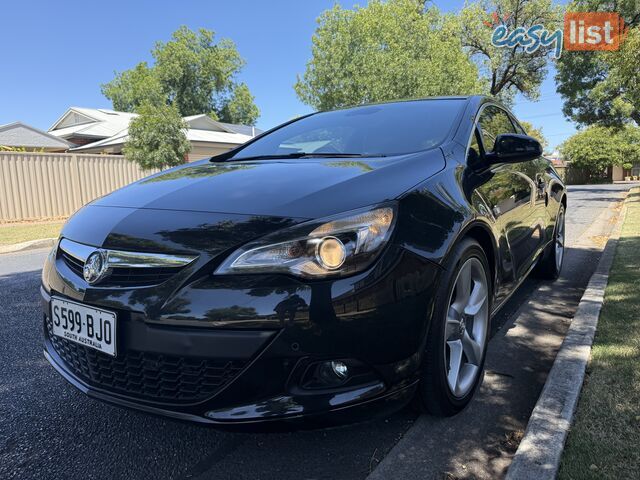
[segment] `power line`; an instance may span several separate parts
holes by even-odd
[[[573,131],[569,132],[557,133],[548,135],[544,134],[545,137],[552,137],[566,135],[570,135],[578,132],[576,131]]]
[[[540,118],[547,117],[559,116],[559,115],[563,116],[564,114],[561,112],[557,112],[555,113],[541,114],[537,115],[527,116],[521,116],[521,118],[525,120],[528,119]]]
[[[546,101],[550,100],[561,99],[561,95],[559,94],[548,94],[540,96],[537,100],[524,98],[519,101],[526,102],[530,102],[534,103],[542,101]],[[518,102],[518,100],[515,101]]]
[[[535,104],[553,101],[560,101],[562,100],[558,97],[550,98],[542,98],[538,100],[531,100],[525,99],[521,101],[516,101],[516,106],[520,105],[523,103]]]

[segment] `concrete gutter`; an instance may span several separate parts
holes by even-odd
[[[596,269],[591,278],[580,302],[571,324],[528,423],[524,436],[516,452],[506,475],[507,480],[537,480],[556,479],[565,443],[578,402],[604,297],[609,275],[621,229],[626,213],[626,206],[623,206]]]
[[[45,239],[41,239],[24,242],[21,243],[3,246],[0,246],[0,254],[4,254],[28,250],[44,248],[51,248],[55,244],[56,238],[47,238]]]

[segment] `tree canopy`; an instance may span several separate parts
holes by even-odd
[[[517,92],[532,100],[538,98],[540,85],[547,73],[547,59],[552,46],[541,47],[533,53],[526,53],[523,47],[507,48],[494,47],[491,41],[493,30],[491,23],[495,12],[511,31],[518,27],[528,27],[541,23],[549,30],[554,30],[562,22],[562,8],[549,0],[485,0],[465,5],[459,15],[442,13],[436,8],[421,0],[372,0],[367,6],[344,9],[338,5],[324,12],[318,20],[318,26],[313,37],[312,56],[303,75],[299,77],[294,87],[301,100],[317,109],[326,109],[371,102],[439,95],[463,95],[484,93],[496,96],[509,105]]]
[[[124,154],[127,159],[137,163],[144,169],[150,169],[155,168],[160,169],[184,163],[191,147],[185,133],[187,126],[175,105],[154,105],[146,104],[138,107],[139,116],[131,120],[128,133],[129,137],[124,147]]]
[[[563,111],[567,117],[581,124],[621,125],[632,119],[640,126],[640,63],[637,58],[640,47],[640,12],[637,0],[619,0],[611,1],[591,0],[578,0],[569,5],[568,10],[577,11],[609,11],[621,13],[630,30],[619,51],[574,51],[566,53],[558,62],[556,80],[558,85],[557,89],[565,101]]]
[[[216,42],[214,32],[204,29],[194,32],[182,25],[172,36],[171,40],[165,43],[157,42],[152,52],[155,63],[151,67],[145,62],[141,62],[132,69],[117,73],[112,81],[102,85],[102,93],[113,102],[113,109],[135,113],[141,106],[174,106],[181,116],[186,116],[205,113],[227,122],[254,125],[259,115],[259,111],[247,86],[236,81],[236,76],[245,64],[233,43],[226,39]]]
[[[595,172],[603,171],[608,167],[614,165],[621,165],[629,163],[640,163],[640,128],[631,125],[627,125],[621,129],[597,125],[593,125],[575,134],[564,142],[560,149],[566,160],[570,161],[573,166]]]
[[[520,93],[527,98],[536,100],[539,96],[539,88],[547,73],[548,57],[554,45],[542,46],[534,52],[526,52],[524,47],[520,46],[509,48],[492,46],[494,15],[506,26],[509,33],[520,27],[527,29],[536,24],[541,24],[551,32],[562,25],[563,13],[562,6],[554,5],[551,0],[482,0],[466,4],[460,15],[461,33],[463,45],[477,63],[481,73],[489,82],[489,93],[500,98],[507,104],[511,103],[515,94]]]
[[[318,26],[312,40],[312,58],[307,64],[305,73],[297,81],[294,87],[299,99],[320,110],[364,103],[425,96],[484,93],[487,85],[478,77],[477,68],[463,51],[458,30],[459,25],[453,16],[443,15],[434,7],[425,8],[421,0],[373,0],[365,7],[345,10],[337,4],[319,17]]]
[[[544,151],[548,146],[548,142],[544,136],[543,131],[541,127],[537,128],[533,126],[530,122],[524,121],[518,121],[527,133],[530,136],[538,140],[541,144]]]

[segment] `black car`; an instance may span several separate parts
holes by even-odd
[[[528,136],[510,112],[490,98],[477,96],[423,99],[362,106],[308,115],[280,126],[223,155],[161,172],[92,202],[76,213],[66,224],[44,267],[41,287],[46,357],[62,376],[89,396],[120,405],[192,421],[228,426],[304,419],[307,424],[349,422],[399,408],[417,395],[425,410],[438,415],[453,415],[468,404],[481,381],[491,318],[531,271],[555,280],[563,263],[566,189],[536,140]]]

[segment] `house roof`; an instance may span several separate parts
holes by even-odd
[[[81,136],[93,138],[104,138],[109,137],[128,127],[130,120],[136,116],[136,114],[127,112],[119,112],[107,109],[94,109],[79,107],[71,107],[53,124],[49,130],[50,134],[63,138],[69,138],[73,136]]]
[[[224,124],[213,119],[205,114],[201,114],[184,117],[183,116],[183,120],[192,128],[207,130],[216,130],[229,133],[236,133],[236,132]]]
[[[236,132],[244,135],[248,135],[252,137],[256,136],[264,132],[262,130],[252,126],[245,125],[231,124],[222,122],[218,122],[222,125]]]
[[[253,137],[263,132],[263,131],[252,126],[233,124],[217,121],[205,114],[201,114],[197,115],[189,116],[182,119],[194,129],[202,129],[209,130],[207,124],[214,126],[217,129],[231,133],[236,133]]]
[[[128,127],[130,122],[138,114],[104,109],[94,109],[79,107],[71,107],[53,124],[49,131],[50,135],[61,138],[84,137],[95,139],[96,141],[69,149],[75,151],[84,151],[118,146],[125,143],[128,138]],[[249,126],[231,124],[217,121],[205,114],[188,116],[183,118],[189,127],[187,131],[187,139],[191,141],[237,145],[244,143],[262,131]]]
[[[203,114],[186,117],[184,119],[188,126],[186,133],[187,139],[192,142],[200,142],[233,145],[240,145],[251,139],[253,135],[248,135],[237,133],[233,127],[245,127],[237,125],[225,124],[212,119],[207,115]],[[82,151],[106,149],[123,145],[128,139],[128,127],[122,129],[111,136],[88,144],[72,148],[71,151]]]
[[[186,133],[187,139],[192,142],[200,142],[239,145],[251,139],[251,136],[236,134],[237,133],[220,132],[195,129],[188,129]],[[128,139],[128,131],[126,129],[113,136],[99,141],[98,141],[70,149],[70,151],[84,151],[98,149],[103,149],[123,145]]]
[[[134,113],[114,111],[109,109],[95,109],[80,107],[71,107],[49,128],[49,133],[58,137],[67,138],[74,136],[80,136],[100,138],[105,138],[113,136],[127,128],[131,119],[138,115]],[[239,125],[215,121],[205,114],[200,114],[184,117],[191,128],[206,130],[218,130],[224,132],[252,136],[263,132],[251,126]]]
[[[13,147],[44,148],[67,149],[73,145],[63,139],[59,138],[44,131],[18,121],[0,126],[0,145]]]

